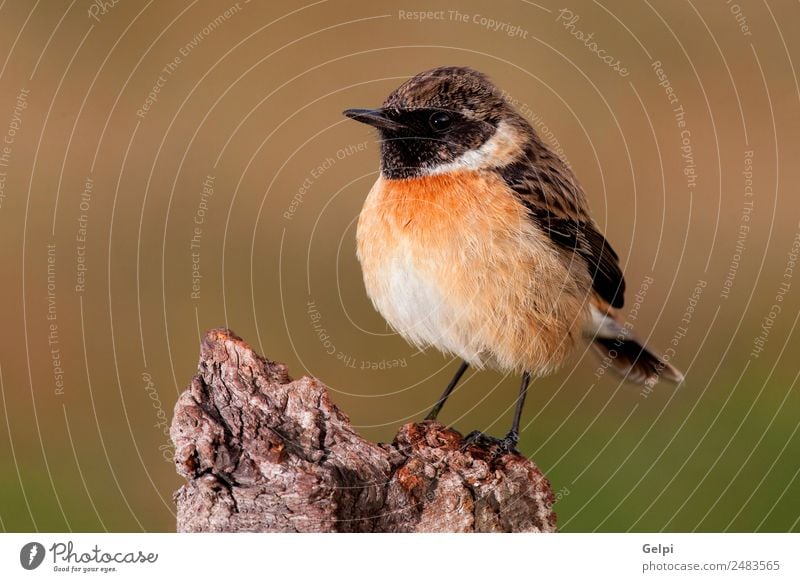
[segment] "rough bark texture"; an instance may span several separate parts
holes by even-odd
[[[228,329],[209,330],[202,342],[198,373],[177,402],[170,432],[176,448],[176,468],[188,481],[176,493],[178,531],[192,532],[227,531],[313,532],[555,532],[554,497],[548,481],[532,462],[514,453],[496,457],[475,446],[462,451],[462,435],[434,421],[403,425],[392,444],[375,444],[362,439],[353,429],[347,416],[332,403],[324,385],[312,377],[291,381],[285,365],[265,360]]]

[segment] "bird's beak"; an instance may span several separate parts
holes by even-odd
[[[372,126],[379,129],[396,130],[404,128],[405,126],[387,117],[385,110],[381,109],[349,109],[342,112],[345,116],[356,121]]]

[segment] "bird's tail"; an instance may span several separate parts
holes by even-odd
[[[604,362],[610,361],[614,369],[623,375],[627,380],[637,383],[651,385],[661,378],[680,384],[684,377],[680,371],[662,358],[660,358],[651,352],[644,346],[634,339],[618,337],[614,338],[594,337],[593,346],[601,356]]]

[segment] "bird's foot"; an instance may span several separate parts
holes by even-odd
[[[461,448],[463,452],[470,447],[476,447],[489,452],[492,457],[495,458],[507,453],[519,454],[516,448],[519,438],[518,434],[512,430],[504,438],[500,439],[485,434],[476,430],[468,434],[465,438]]]

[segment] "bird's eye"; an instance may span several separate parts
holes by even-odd
[[[447,113],[440,111],[432,113],[429,119],[429,124],[432,129],[436,131],[441,131],[448,128],[452,122],[452,117]]]

